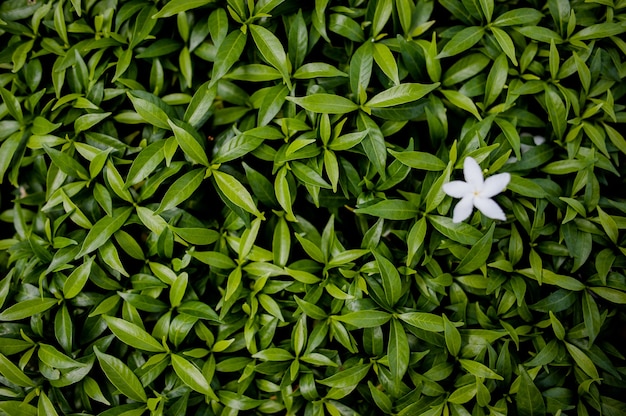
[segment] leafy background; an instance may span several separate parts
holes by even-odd
[[[626,277],[624,173],[625,151],[626,1],[363,0],[158,1],[84,0],[48,1],[5,0],[0,5],[0,183],[0,413],[10,415],[208,415],[269,414],[340,415],[625,414]],[[508,190],[496,198],[507,214],[507,222],[493,221],[476,212],[466,223],[451,223],[451,209],[456,202],[442,192],[443,183],[462,176],[462,162],[469,155],[488,173],[511,172]]]

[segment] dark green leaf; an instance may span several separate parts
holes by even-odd
[[[418,210],[414,205],[407,201],[394,199],[395,200],[383,200],[362,208],[355,209],[356,213],[369,215],[386,219],[395,220],[405,220],[417,217]]]
[[[119,359],[111,355],[105,354],[94,347],[94,351],[102,369],[108,379],[121,393],[130,398],[137,401],[144,402],[148,400],[144,389],[136,375]]]
[[[531,378],[523,366],[519,365],[518,367],[520,375],[520,383],[516,398],[517,411],[520,416],[536,416],[545,415],[546,411],[544,400],[540,391],[536,386]]]

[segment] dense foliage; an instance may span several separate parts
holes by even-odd
[[[465,415],[626,414],[626,182],[626,80],[626,1],[362,0],[5,0],[0,3],[0,415],[217,415],[254,414],[309,415]],[[466,159],[478,161],[486,177],[509,172],[511,182],[494,198],[507,219],[494,221],[476,210],[463,222],[452,222],[457,199],[447,196],[443,185],[462,178]]]

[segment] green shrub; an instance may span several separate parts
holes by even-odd
[[[0,221],[0,415],[233,415],[237,414],[336,415],[465,415],[626,414],[626,271],[626,200],[624,196],[626,99],[626,1],[620,1],[365,0],[158,0],[6,0],[0,3]]]

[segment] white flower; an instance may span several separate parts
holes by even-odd
[[[454,208],[453,215],[453,222],[457,223],[465,220],[470,216],[474,206],[486,216],[493,219],[506,220],[506,216],[498,204],[494,201],[491,198],[503,191],[510,181],[510,174],[506,173],[496,174],[484,180],[482,170],[476,161],[470,157],[466,157],[464,161],[464,173],[465,181],[452,181],[443,185],[443,189],[446,194],[455,198],[461,199]]]

